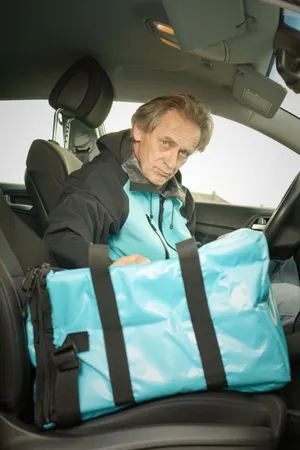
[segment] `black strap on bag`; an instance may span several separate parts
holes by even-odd
[[[36,385],[34,415],[37,426],[42,429],[45,424],[54,423],[61,427],[78,425],[81,421],[78,378],[81,367],[78,353],[89,351],[89,336],[87,331],[72,333],[67,335],[63,344],[57,348],[54,344],[54,332],[53,328],[51,300],[46,285],[47,274],[52,270],[56,271],[61,269],[44,266],[29,269],[25,281],[24,286],[29,297],[31,320],[34,332],[34,343],[36,359]]]
[[[30,307],[31,319],[34,330],[34,342],[36,358],[36,385],[35,408],[35,422],[41,430],[45,424],[53,423],[61,427],[78,425],[81,421],[78,378],[81,367],[78,353],[89,351],[89,336],[87,331],[72,333],[67,335],[63,344],[57,348],[54,344],[54,333],[52,321],[52,313],[51,300],[46,287],[46,278],[49,271],[56,268],[43,267],[33,269],[28,273],[29,281],[33,282],[34,289],[31,286],[30,301]]]
[[[110,263],[107,246],[96,246],[92,245],[90,248],[91,253],[90,258],[91,267],[90,267],[92,279],[102,325],[110,378],[115,405],[120,406],[130,405],[135,403],[131,382],[127,355],[124,337],[115,295],[108,267]],[[102,253],[99,253],[97,258],[97,249]]]
[[[226,376],[219,346],[209,308],[204,286],[200,260],[195,239],[192,238],[176,244],[180,261],[181,271],[188,305],[192,323],[201,360],[208,390],[218,390],[228,387]]]
[[[51,354],[55,370],[55,390],[54,394],[55,414],[55,421],[57,425],[64,426],[77,425],[81,420],[78,381],[78,376],[81,369],[80,360],[76,353],[84,352],[89,350],[89,337],[87,332],[69,334],[61,347],[53,350]],[[105,287],[105,281],[101,281],[98,275],[108,273],[108,267],[111,262],[108,256],[108,247],[100,245],[90,245],[89,250],[89,266],[95,273],[96,286],[100,282],[100,288],[102,292]],[[54,339],[50,334],[50,343]],[[96,300],[99,304],[99,293]],[[52,327],[50,322],[47,329]],[[102,315],[100,320],[104,321]]]
[[[109,266],[112,262],[108,255],[109,246],[98,244],[91,244],[89,247],[88,262],[89,268],[96,268],[106,273]]]
[[[81,420],[79,395],[78,376],[81,368],[79,358],[77,357],[77,353],[84,352],[89,350],[89,337],[87,332],[70,333],[62,346],[56,349],[52,353],[52,357],[56,372],[54,399],[56,414],[55,421],[58,426],[72,426],[78,424]]]

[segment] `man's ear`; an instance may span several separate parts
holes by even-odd
[[[136,123],[135,122],[133,129],[133,136],[135,141],[140,142],[142,137],[143,133],[140,128],[138,124]]]

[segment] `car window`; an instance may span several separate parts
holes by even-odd
[[[210,144],[202,154],[196,153],[190,157],[187,163],[182,169],[183,183],[191,190],[196,201],[223,203],[238,205],[276,208],[294,178],[300,170],[300,156],[283,145],[264,135],[241,124],[219,117],[214,117],[214,132]]]
[[[281,107],[287,111],[300,118],[300,105],[299,96],[289,88],[287,94],[283,101]],[[300,13],[294,12],[295,11],[284,10],[284,23],[290,27],[300,31]],[[273,65],[270,74],[270,78],[272,79],[287,89],[287,87],[283,79],[279,74],[277,70],[275,57],[273,63]]]
[[[104,123],[105,129],[107,133],[123,130],[131,127],[131,118],[134,113],[141,104],[142,103],[126,102],[122,102],[114,101],[111,110],[105,122]]]
[[[287,94],[285,98],[282,103],[281,108],[300,118],[300,106],[299,95],[298,95],[290,89],[288,89],[283,79],[279,74],[277,70],[276,64],[275,60],[274,62],[270,73],[270,78],[282,86],[286,89],[287,89]]]
[[[52,133],[54,111],[49,105],[47,100],[11,100],[9,101],[0,101],[0,117],[2,118],[1,131],[1,145],[0,156],[1,160],[0,169],[0,182],[4,182],[20,184],[24,184],[24,177],[27,153],[33,140],[38,138],[45,139],[51,139]]]
[[[283,15],[284,19],[284,23],[289,26],[295,29],[300,31],[300,13],[298,13],[298,12],[286,9],[284,9]]]
[[[245,126],[218,116],[214,116],[214,133],[210,144],[202,154],[196,153],[190,157],[187,163],[181,169],[184,185],[190,189],[196,201],[201,202],[210,202],[259,207],[266,207],[275,208],[279,203],[289,185],[300,170],[300,156],[283,145],[260,133]],[[136,103],[114,102],[111,112],[105,123],[106,132],[116,131],[130,127],[131,116],[140,104]]]

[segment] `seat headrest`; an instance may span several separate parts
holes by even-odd
[[[97,128],[104,122],[110,111],[113,100],[113,89],[110,80],[105,72],[94,58],[90,57],[85,57],[78,61],[63,74],[57,82],[50,94],[49,103],[55,110],[62,108],[67,116],[80,120],[90,128]]]

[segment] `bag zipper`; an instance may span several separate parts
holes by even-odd
[[[44,294],[40,291],[46,287],[46,275],[50,268],[50,264],[43,264],[42,266],[35,268],[30,268],[26,275],[22,285],[23,289],[27,293],[31,311],[34,321],[34,336],[36,355],[36,360],[39,360],[39,368],[43,368],[39,378],[39,383],[42,383],[37,387],[38,407],[36,420],[38,425],[41,427],[46,424],[50,424],[51,422],[49,415],[51,392],[50,393],[51,381],[51,368],[48,363],[49,355],[45,337],[44,308]],[[36,290],[36,297],[34,302],[33,300],[33,295]]]

